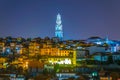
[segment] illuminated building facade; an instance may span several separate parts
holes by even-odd
[[[5,44],[4,42],[0,42],[0,54],[4,53],[3,52],[3,51]]]
[[[48,56],[47,57],[48,62],[52,64],[56,63],[61,64],[71,64],[76,65],[76,52],[78,51],[74,50],[65,49],[53,48],[42,48],[40,54],[40,55],[44,56]]]
[[[120,47],[119,49],[119,45],[120,45],[117,41],[109,40],[108,36],[104,39],[103,39],[99,37],[91,37],[87,39],[87,42],[99,45],[108,46],[108,48],[106,49],[107,50],[103,52],[113,52],[111,53],[119,51]],[[93,46],[92,45],[92,47],[93,47]],[[98,46],[97,47],[98,49]],[[97,51],[97,50],[96,49],[96,51]]]
[[[55,37],[58,37],[60,40],[61,42],[63,39],[63,32],[62,25],[61,16],[58,12],[56,23],[55,30]]]
[[[26,47],[22,47],[20,53],[21,54],[27,54],[29,51],[30,50]]]
[[[52,48],[48,47],[50,48],[41,48],[40,53],[40,55],[45,56],[58,56],[59,49],[57,48]]]
[[[30,42],[29,47],[29,55],[32,56],[33,56],[40,53],[40,44],[39,44],[35,42]]]

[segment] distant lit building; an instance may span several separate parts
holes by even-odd
[[[52,41],[57,43],[58,41],[59,43],[59,38],[58,37],[54,37],[53,36]]]
[[[63,39],[63,32],[62,25],[61,16],[58,12],[56,23],[55,30],[55,37],[58,37],[60,40],[61,42]]]
[[[119,42],[113,40],[109,40],[109,38],[107,37],[104,39],[103,39],[99,37],[91,37],[87,39],[88,44],[89,43],[92,43],[98,45],[105,46],[106,48],[106,52],[112,52],[110,53],[116,52],[120,50],[120,46]]]
[[[40,53],[40,44],[39,44],[35,42],[30,42],[29,47],[29,56],[35,56],[35,55]]]
[[[54,64],[54,63],[63,64],[71,64],[76,65],[76,52],[78,51],[74,50],[65,49],[53,48],[42,48],[40,52],[41,57],[42,56],[46,56],[46,60],[47,59],[49,63]]]
[[[106,52],[106,48],[102,46],[89,46],[91,47],[87,47],[86,50],[88,50],[90,55],[97,52]]]
[[[0,42],[0,54],[3,54],[3,52],[5,44],[4,42]]]
[[[107,61],[108,60],[108,56],[110,56],[105,53],[97,52],[99,53],[95,53],[93,54],[94,60],[101,61]]]
[[[112,54],[112,58],[114,62],[118,60],[120,60],[120,53],[116,52]]]
[[[45,56],[58,56],[59,54],[58,55],[59,49],[57,48],[52,48],[48,47],[50,48],[41,48],[40,51],[40,55]]]

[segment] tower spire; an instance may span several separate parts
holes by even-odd
[[[62,23],[61,16],[58,12],[57,16],[55,29],[55,37],[58,37],[60,40],[61,42],[63,40],[63,36]]]

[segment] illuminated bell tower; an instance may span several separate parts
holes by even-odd
[[[58,12],[56,23],[55,30],[55,37],[58,37],[60,40],[61,42],[63,39],[63,32],[62,25],[61,16]]]

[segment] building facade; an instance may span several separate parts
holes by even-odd
[[[55,30],[55,37],[59,38],[60,41],[64,40],[63,39],[63,34],[62,23],[61,16],[58,12],[56,23]]]

